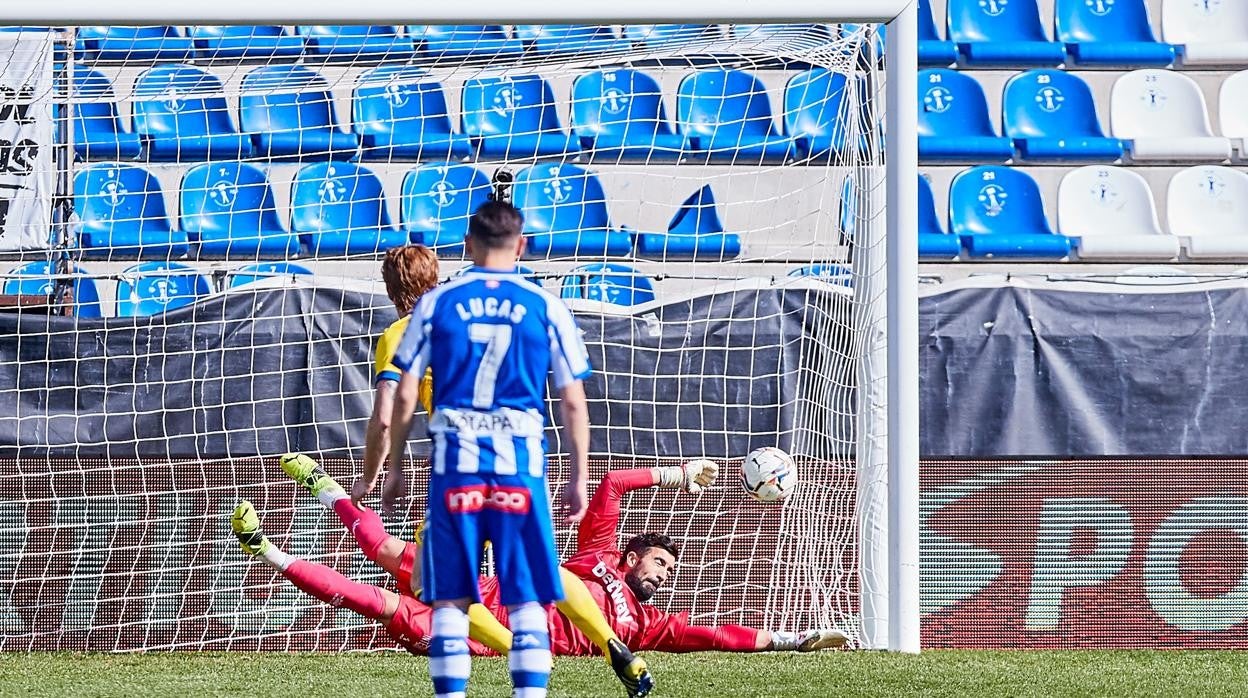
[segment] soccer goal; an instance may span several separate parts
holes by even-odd
[[[307,598],[239,553],[226,519],[237,498],[254,501],[274,542],[367,582],[386,583],[330,516],[282,475],[275,457],[290,450],[314,454],[345,484],[358,472],[372,396],[373,341],[396,316],[379,277],[383,250],[413,241],[436,249],[446,277],[466,266],[461,241],[470,211],[489,197],[508,197],[526,213],[527,273],[572,306],[591,352],[592,473],[708,457],[721,463],[721,481],[699,495],[640,490],[624,501],[620,537],[661,530],[684,546],[675,577],[653,602],[703,623],[737,623],[778,630],[831,626],[847,631],[859,648],[919,650],[916,33],[913,0],[663,1],[602,4],[483,0],[454,7],[400,0],[219,0],[190,6],[160,0],[5,2],[0,30],[0,390],[11,397],[0,409],[0,650],[357,649],[393,646],[373,624]],[[740,461],[760,446],[778,446],[795,457],[800,483],[782,503],[754,502],[740,487]],[[559,442],[551,431],[551,479],[560,478]],[[412,521],[392,521],[392,533],[410,537]],[[428,451],[414,433],[413,458]],[[416,477],[413,516],[424,493]]]

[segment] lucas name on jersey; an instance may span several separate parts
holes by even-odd
[[[504,318],[513,324],[519,324],[527,313],[527,308],[523,305],[506,298],[501,299],[493,297],[483,298],[476,297],[467,299],[467,306],[463,301],[455,303],[455,308],[461,320],[466,322],[476,318],[486,317],[495,318]]]

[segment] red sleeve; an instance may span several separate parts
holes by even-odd
[[[711,651],[749,652],[756,651],[758,630],[736,625],[709,627],[688,625],[688,613],[667,614],[645,605],[643,612],[646,617],[646,633],[636,649],[679,653],[684,652]]]
[[[581,553],[602,550],[615,550],[621,497],[631,490],[654,486],[654,476],[650,468],[642,468],[608,472],[600,483],[588,505],[586,514],[579,526],[577,552]]]

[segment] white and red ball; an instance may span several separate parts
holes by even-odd
[[[791,456],[781,449],[773,447],[762,447],[749,453],[742,464],[742,484],[747,493],[754,499],[764,502],[773,502],[782,500],[790,495],[796,486],[798,478],[797,468]]]

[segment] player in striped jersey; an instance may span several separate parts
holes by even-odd
[[[583,383],[591,373],[587,353],[570,311],[558,299],[518,274],[515,266],[525,250],[521,213],[509,204],[491,200],[471,216],[465,246],[475,266],[421,298],[394,357],[394,364],[405,371],[395,397],[389,462],[391,470],[401,468],[421,378],[429,366],[436,377],[429,431],[434,443],[422,566],[423,598],[434,607],[430,670],[438,698],[464,698],[470,672],[467,607],[482,600],[477,578],[483,541],[492,541],[502,603],[507,607],[513,638],[509,659],[515,698],[545,698],[551,657],[548,621],[541,606],[563,598],[545,480],[544,415],[548,374],[555,376],[572,473],[561,494],[565,521],[577,523],[585,514],[589,425]]]

